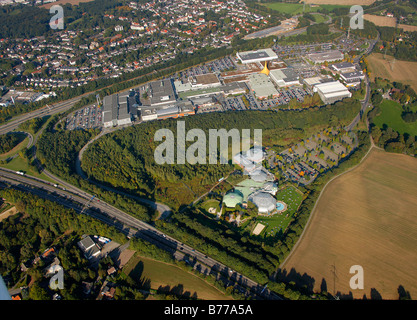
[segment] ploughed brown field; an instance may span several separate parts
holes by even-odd
[[[398,299],[398,288],[401,286],[410,293],[412,299],[417,299],[417,159],[404,155],[387,153],[374,148],[367,157],[359,166],[329,183],[324,191],[303,237],[299,245],[286,262],[281,271],[290,279],[314,289],[315,292],[326,291],[333,294],[338,293],[342,299],[346,295],[355,298],[369,298]],[[349,273],[352,265],[361,265],[364,271],[364,289],[351,289],[349,282],[354,275]]]
[[[383,16],[367,14],[362,15],[366,21],[367,20],[373,23],[378,26],[395,27],[396,27],[396,18],[392,17]],[[404,30],[404,31],[411,32],[417,31],[417,26],[402,24],[398,24],[398,27]]]
[[[396,81],[404,83],[410,85],[417,92],[417,62],[406,61],[396,60],[391,56],[386,55],[386,59],[384,59],[384,55],[379,53],[373,53],[367,57],[367,59],[371,73],[371,78],[380,77],[392,81]]]

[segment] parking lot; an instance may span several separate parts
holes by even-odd
[[[183,71],[181,75],[183,79],[185,79],[191,76],[206,74],[211,73],[218,73],[228,69],[235,68],[235,64],[234,63],[230,57],[225,57],[205,64],[201,66],[199,66],[193,67],[184,71]]]
[[[288,104],[290,100],[295,99],[300,102],[304,101],[304,96],[309,95],[309,93],[304,89],[300,87],[291,87],[283,90],[279,90],[280,96],[276,98],[271,99],[262,101],[260,102],[261,108],[262,109],[267,109],[274,108],[278,106],[282,106]]]
[[[86,129],[97,128],[102,126],[102,112],[101,108],[95,105],[91,105],[76,111],[68,116],[66,122],[66,128],[70,130],[81,129]]]
[[[244,94],[240,96],[226,98],[223,102],[224,109],[228,111],[233,111],[252,110],[256,110],[260,109],[260,105],[259,104],[253,95],[249,94]]]

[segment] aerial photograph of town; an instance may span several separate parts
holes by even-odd
[[[262,312],[274,312],[290,300],[309,301],[308,306],[339,300],[360,302],[374,300],[417,300],[417,38],[417,0],[0,0],[0,300],[47,301],[134,300],[133,306],[154,312],[156,317],[252,316],[259,320]]]

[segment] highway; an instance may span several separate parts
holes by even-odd
[[[130,237],[139,237],[154,244],[178,257],[182,257],[191,264],[198,263],[208,267],[211,273],[215,274],[219,278],[225,279],[227,276],[235,282],[237,287],[242,291],[247,289],[258,299],[279,300],[283,299],[277,295],[256,282],[233,270],[219,262],[163,233],[152,226],[136,218],[87,193],[70,185],[68,189],[60,186],[56,187],[44,180],[28,176],[21,176],[10,170],[0,168],[0,182],[7,185],[36,195],[58,203],[69,208],[73,209],[77,212],[86,214],[95,218],[107,224],[115,227]]]
[[[24,122],[33,118],[39,117],[43,117],[49,115],[51,115],[63,112],[71,108],[75,104],[80,101],[83,96],[78,96],[78,97],[51,105],[51,106],[48,105],[39,109],[33,111],[19,116],[14,117],[13,119],[0,127],[0,135],[5,133],[10,132],[18,128],[19,125]]]

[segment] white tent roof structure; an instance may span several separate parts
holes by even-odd
[[[267,214],[275,210],[276,208],[277,201],[276,200],[271,194],[261,191],[262,192],[257,192],[253,194],[249,197],[249,200],[254,203],[257,208],[259,213]]]

